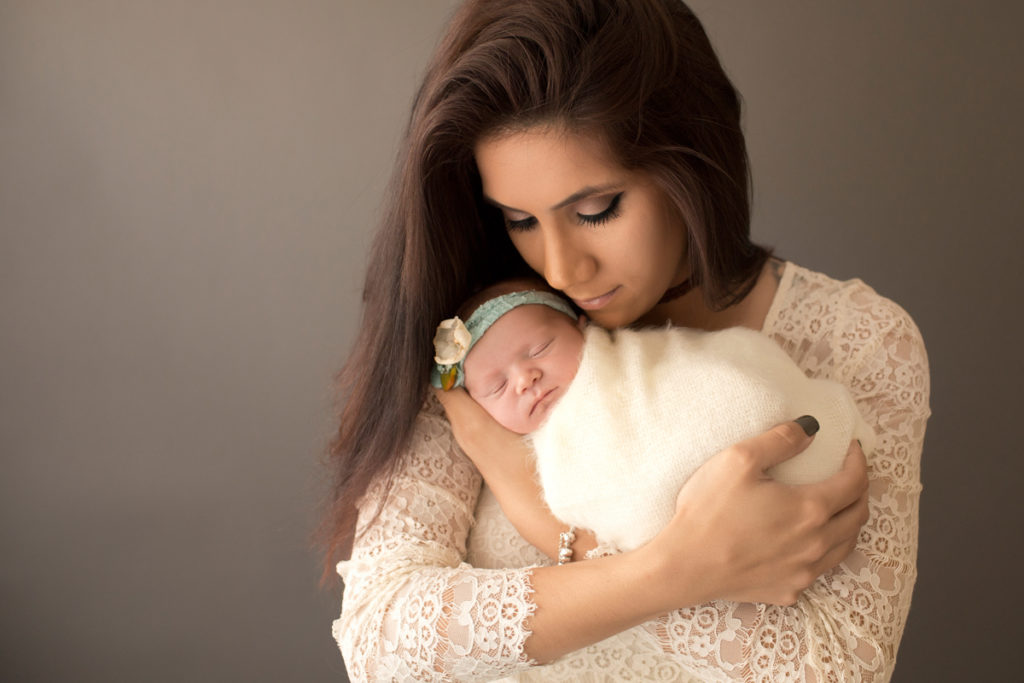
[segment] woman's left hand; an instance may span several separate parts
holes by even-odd
[[[515,461],[529,461],[530,452],[521,436],[505,428],[494,419],[460,387],[447,391],[434,389],[435,395],[441,403],[450,422],[455,439],[464,452],[473,462],[492,488],[507,476],[521,473],[522,466],[508,466]]]

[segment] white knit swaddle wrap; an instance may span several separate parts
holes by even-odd
[[[769,472],[780,481],[795,484],[819,481],[838,471],[853,438],[860,439],[866,453],[874,447],[874,433],[863,420],[844,386],[834,382],[807,378],[781,348],[760,333],[740,327],[712,333],[681,328],[607,331],[597,326],[587,327],[583,356],[575,380],[544,423],[531,437],[544,496],[553,513],[566,523],[594,531],[599,541],[628,551],[650,540],[673,516],[677,494],[688,477],[710,457],[729,446],[803,414],[813,415],[822,426],[809,448]]]

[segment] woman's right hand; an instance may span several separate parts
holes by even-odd
[[[841,471],[823,482],[797,486],[778,483],[765,471],[803,451],[812,441],[797,422],[788,422],[722,451],[700,467],[681,489],[672,521],[642,550],[655,554],[654,565],[664,572],[665,587],[673,585],[672,576],[686,575],[690,580],[682,589],[677,607],[712,599],[790,605],[819,576],[841,562],[854,548],[861,527],[868,519],[868,482],[865,456],[856,441],[852,442]]]

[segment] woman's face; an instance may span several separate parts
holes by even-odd
[[[614,161],[600,138],[568,132],[561,128],[538,126],[527,130],[487,137],[474,149],[486,199],[502,211],[511,240],[526,262],[552,286],[570,296],[597,324],[611,328],[630,324],[652,309],[669,287],[682,281],[688,272],[685,256],[685,233],[681,220],[656,185],[644,174],[625,170]]]

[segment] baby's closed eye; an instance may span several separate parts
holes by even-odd
[[[554,342],[554,339],[549,339],[549,340],[535,347],[528,353],[531,358],[536,358],[542,354],[550,348]]]
[[[507,379],[503,378],[492,384],[490,389],[484,395],[484,397],[494,397],[500,394],[504,389],[507,384]]]

